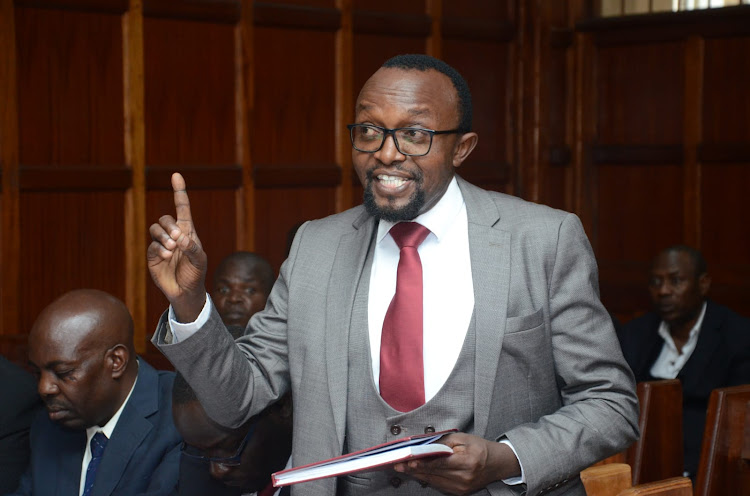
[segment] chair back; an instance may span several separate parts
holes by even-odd
[[[683,442],[682,407],[683,403],[681,382],[676,379],[639,382],[637,386],[637,393],[640,405],[639,425],[641,437],[626,451],[626,462],[632,466],[633,485],[683,476],[684,463]]]
[[[676,477],[658,481],[641,484],[632,487],[621,492],[618,496],[693,496],[692,485],[690,479],[686,477]]]
[[[695,491],[697,496],[713,496],[735,494],[750,494],[750,432],[750,385],[714,389],[710,396]]]
[[[580,477],[585,489],[587,496],[616,496],[623,490],[631,486],[631,469],[629,465],[621,463],[610,463],[602,465],[595,465],[587,468],[580,473]]]

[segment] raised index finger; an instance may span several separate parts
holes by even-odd
[[[192,223],[192,219],[189,199],[186,190],[186,184],[183,176],[179,173],[174,173],[171,178],[174,195],[174,202],[176,211],[177,221],[184,221]]]

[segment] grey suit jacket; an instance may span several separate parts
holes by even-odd
[[[476,356],[474,422],[476,433],[492,440],[507,436],[516,450],[527,479],[526,488],[495,483],[486,489],[493,495],[566,491],[566,480],[576,480],[581,469],[626,447],[636,439],[638,410],[634,379],[624,360],[609,316],[599,301],[596,261],[577,216],[476,187],[458,178],[467,208],[476,323]],[[304,224],[299,230],[264,310],[251,318],[246,335],[234,343],[214,309],[209,322],[187,340],[166,345],[167,324],[164,315],[152,340],[192,385],[209,415],[221,424],[238,426],[292,388],[294,409],[293,458],[297,466],[342,454],[346,420],[348,335],[354,296],[377,223],[361,206],[333,216]],[[297,494],[328,496],[335,494],[335,478],[303,484]]]

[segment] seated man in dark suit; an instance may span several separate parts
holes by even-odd
[[[288,490],[277,490],[270,485],[271,474],[284,468],[291,452],[292,430],[291,402],[288,395],[236,429],[228,428],[220,425],[209,418],[192,390],[179,373],[173,389],[173,411],[175,424],[184,438],[183,459],[191,458],[208,465],[212,476],[225,484],[239,489],[236,494],[256,494],[260,496],[270,496],[274,494],[288,494]],[[193,482],[189,484],[183,478],[179,492],[181,496],[202,495],[208,492],[230,494],[226,491],[220,491],[201,484],[200,479],[193,474]]]
[[[0,380],[2,401],[0,401],[0,494],[6,494],[18,487],[19,479],[28,466],[30,450],[29,445],[29,432],[32,419],[35,413],[41,406],[41,402],[36,390],[36,384],[33,377],[27,372],[17,365],[0,356]]]
[[[32,328],[29,338],[29,360],[38,377],[38,392],[47,408],[34,418],[31,430],[31,465],[22,478],[17,494],[50,495],[56,494],[75,495],[167,495],[175,492],[178,478],[181,439],[172,421],[171,398],[174,373],[156,371],[143,360],[136,357],[133,340],[133,321],[125,304],[109,294],[96,290],[84,289],[66,293],[43,310]]]
[[[666,249],[657,255],[652,266],[649,287],[654,311],[627,323],[619,334],[623,353],[638,382],[652,380],[677,378],[682,382],[683,398],[683,424],[685,473],[695,478],[699,461],[708,400],[712,389],[750,383],[750,320],[735,313],[726,307],[707,299],[711,281],[704,258],[699,251],[687,246],[678,245]]]
[[[223,321],[227,327],[232,327],[231,331],[235,339],[244,333],[245,328],[251,316],[265,307],[268,296],[274,283],[274,272],[269,262],[261,256],[251,252],[239,251],[231,254],[221,260],[214,274],[213,290],[210,295]],[[237,334],[240,328],[243,332]]]

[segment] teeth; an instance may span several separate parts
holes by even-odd
[[[407,182],[407,180],[403,178],[395,176],[385,175],[378,175],[378,179],[384,186],[391,187],[397,187],[401,186]]]

